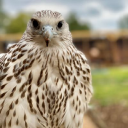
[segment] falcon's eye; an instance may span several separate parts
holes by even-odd
[[[59,21],[57,25],[57,26],[59,29],[62,28],[63,24],[63,21]]]
[[[40,25],[40,23],[35,19],[31,19],[33,27],[36,29],[39,29]]]

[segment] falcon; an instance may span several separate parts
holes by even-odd
[[[33,14],[32,18],[28,22],[26,30],[23,35],[21,39],[18,43],[14,44],[8,48],[8,52],[1,55],[0,58],[0,128],[82,128],[83,122],[83,117],[87,109],[88,104],[92,95],[92,84],[90,67],[84,54],[76,49],[74,45],[73,46],[72,36],[69,30],[69,26],[60,13],[47,10],[42,10],[44,11],[39,11]]]

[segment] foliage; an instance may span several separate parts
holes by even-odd
[[[4,30],[5,25],[8,18],[7,14],[5,13],[2,7],[2,0],[0,0],[0,32],[3,32]]]
[[[25,31],[27,24],[28,20],[30,19],[30,15],[23,13],[19,13],[16,17],[11,19],[10,22],[6,27],[6,32],[9,33],[23,33]]]
[[[128,97],[128,67],[120,67],[116,68],[101,69],[97,69],[93,70],[92,77],[93,75],[93,79],[94,95],[94,99],[100,102],[100,104],[105,105],[116,103],[124,101],[128,103],[127,101]]]
[[[7,15],[3,12],[0,12],[0,29],[4,29],[5,25],[5,20],[7,19]]]
[[[68,17],[67,21],[69,24],[70,29],[71,31],[74,30],[90,30],[90,25],[87,23],[85,23],[83,24],[79,22],[79,18],[76,18],[78,17],[74,14],[76,13],[71,13]]]
[[[128,15],[126,15],[120,19],[119,23],[119,27],[122,29],[128,29]]]

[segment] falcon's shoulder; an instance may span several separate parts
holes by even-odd
[[[93,93],[92,82],[91,69],[88,61],[86,57],[82,52],[78,51],[77,50],[76,60],[78,61],[80,69],[80,72],[82,72],[79,78],[79,81],[82,83],[80,85],[84,87],[86,96],[87,98],[87,102],[89,103]]]
[[[0,75],[3,69],[5,59],[6,53],[2,53],[1,55],[0,53]]]

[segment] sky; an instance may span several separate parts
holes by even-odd
[[[79,21],[82,22],[88,22],[90,23],[93,30],[116,30],[119,28],[118,25],[119,21],[123,16],[128,15],[128,0],[3,0],[3,7],[6,12],[13,16],[14,16],[18,13],[23,11],[24,12],[33,12],[41,10],[51,10],[60,12],[64,15],[65,19],[71,12],[75,12],[77,15]]]

